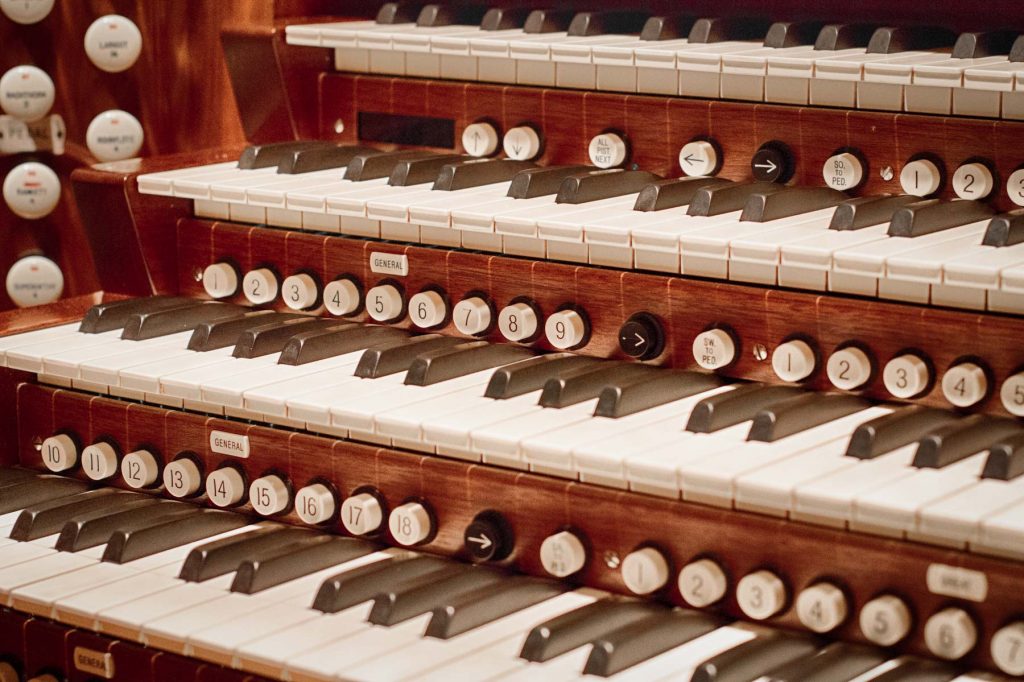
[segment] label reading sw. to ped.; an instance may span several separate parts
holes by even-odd
[[[246,436],[215,430],[210,433],[210,448],[214,453],[242,458],[248,458],[250,453],[249,438]]]
[[[405,277],[409,272],[408,256],[403,254],[395,254],[380,252],[372,252],[370,255],[370,266],[373,273]]]

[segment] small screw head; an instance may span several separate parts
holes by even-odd
[[[886,166],[880,169],[880,174],[882,179],[887,182],[892,180],[895,176],[894,169],[890,166]]]
[[[614,570],[618,568],[621,563],[621,559],[617,552],[608,549],[603,555],[603,561],[608,568]]]
[[[344,132],[345,126],[343,120],[339,118],[334,123],[333,127],[336,134],[340,134]]]
[[[766,347],[762,344],[755,344],[752,349],[753,355],[756,360],[760,362],[767,360],[768,356],[768,351]]]
[[[203,272],[200,268],[195,268],[192,274],[194,281],[198,282],[202,282],[203,278]]]
[[[43,439],[39,436],[35,436],[32,440],[33,447],[37,452],[41,452],[42,448]]]

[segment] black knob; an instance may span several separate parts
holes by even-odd
[[[792,158],[790,151],[783,143],[774,141],[763,144],[755,153],[751,162],[751,169],[753,177],[759,181],[778,183],[785,183],[793,176]]]
[[[618,337],[621,350],[629,356],[642,360],[652,359],[660,355],[664,347],[665,337],[663,328],[657,317],[650,313],[642,312],[631,316],[620,328]]]
[[[466,550],[472,560],[477,562],[500,561],[509,555],[514,545],[514,540],[511,526],[501,514],[495,511],[486,511],[477,515],[474,519],[466,528],[464,535],[464,542]]]

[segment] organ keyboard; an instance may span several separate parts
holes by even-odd
[[[102,290],[0,316],[0,628],[0,682],[19,680],[397,680],[989,681],[1024,676],[1021,564],[1024,559],[1024,327],[1024,164],[1016,78],[1024,55],[1015,15],[996,28],[992,7],[930,27],[900,7],[866,21],[848,7],[820,17],[782,1],[770,17],[748,8],[575,8],[350,2],[330,9],[306,1],[282,10],[274,32],[227,31],[223,44],[249,145],[94,165],[73,173],[74,192]]]

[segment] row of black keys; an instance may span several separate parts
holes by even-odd
[[[493,8],[469,4],[427,4],[420,2],[389,2],[376,15],[376,23],[389,25],[414,23],[421,27],[459,25],[476,26],[485,31],[520,29],[529,34],[567,32],[570,37],[637,34],[641,41],[658,41],[685,38],[692,44],[716,43],[731,40],[762,40],[764,47],[777,48],[813,45],[815,50],[831,51],[862,47],[872,54],[892,54],[912,50],[951,48],[952,58],[975,58],[1007,54],[1010,61],[1024,61],[1024,38],[1013,31],[1001,30],[957,34],[945,29],[925,26],[887,27],[865,23],[841,24],[816,21],[771,23],[763,18],[696,17],[689,15],[655,16],[638,10],[617,10],[576,12],[566,9],[533,9],[529,7]]]
[[[100,304],[89,310],[81,325],[82,332],[93,333],[123,328],[123,338],[146,339],[193,329],[188,348],[201,352],[234,345],[234,356],[245,359],[280,352],[279,364],[299,365],[362,350],[354,375],[370,379],[405,371],[407,385],[426,386],[494,368],[484,397],[501,400],[541,390],[540,406],[558,409],[596,398],[595,416],[617,418],[711,390],[725,381],[720,375],[563,354],[536,355],[526,348],[431,334],[415,335],[389,327],[355,324],[174,297],[157,297]],[[1024,474],[1024,430],[1015,421],[980,415],[964,417],[945,410],[908,406],[859,426],[849,442],[848,455],[867,460],[919,441],[915,467],[945,467],[987,448],[991,451],[983,476],[1008,480]],[[846,394],[817,394],[796,387],[749,384],[701,400],[692,412],[686,427],[690,432],[709,433],[752,420],[749,441],[772,442],[867,408],[870,404],[862,397]]]
[[[556,203],[576,205],[638,193],[633,210],[645,212],[684,207],[691,216],[713,216],[742,210],[740,221],[764,222],[835,207],[830,230],[854,230],[889,222],[889,236],[916,237],[992,218],[982,243],[991,246],[1010,246],[1024,241],[1024,208],[996,216],[986,204],[973,201],[945,201],[905,195],[851,198],[841,192],[827,187],[790,187],[768,182],[736,182],[716,177],[689,177],[665,179],[644,170],[604,170],[584,165],[539,167],[530,162],[501,159],[476,159],[460,155],[411,150],[384,152],[369,147],[341,145],[323,141],[300,141],[248,146],[238,161],[241,169],[277,167],[278,173],[293,174],[345,167],[344,179],[357,182],[388,177],[390,186],[409,186],[433,182],[432,190],[451,191],[510,181],[509,198],[524,199],[554,195]]]
[[[243,516],[111,489],[89,490],[80,481],[38,476],[23,469],[0,469],[0,514],[22,509],[9,537],[17,541],[29,541],[59,533],[56,549],[71,553],[106,543],[103,561],[124,563],[240,528],[249,522]],[[327,614],[372,601],[369,623],[389,627],[428,613],[432,614],[424,636],[446,640],[515,613],[569,590],[567,585],[411,553],[340,572],[322,582],[311,607]],[[694,639],[727,623],[715,615],[668,608],[656,603],[611,596],[534,626],[526,637],[520,656],[530,662],[543,662],[590,643],[593,647],[583,672],[607,677]],[[181,567],[178,578],[197,583],[235,572],[231,591],[250,595],[380,550],[374,543],[282,526],[268,526],[209,542],[191,549]],[[765,631],[753,640],[703,662],[692,679],[713,682],[749,680],[767,673],[773,681],[850,679],[884,662],[889,657],[883,651],[845,644],[828,645],[804,636]],[[924,661],[906,660],[899,673],[926,674],[925,680],[953,680],[956,670]],[[879,680],[905,679],[882,676]]]

